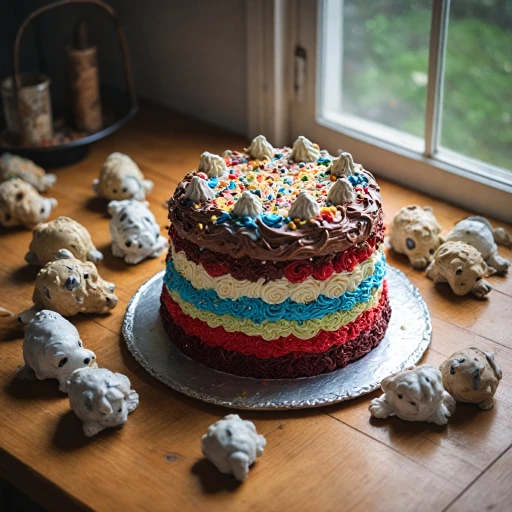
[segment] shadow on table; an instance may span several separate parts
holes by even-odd
[[[13,377],[5,389],[9,395],[18,400],[66,400],[67,398],[65,394],[58,390],[58,381],[54,379],[38,380],[23,380],[16,377],[13,370]],[[21,355],[20,356],[20,365],[23,361]]]
[[[17,320],[17,316],[13,314],[14,315],[4,316],[0,315],[0,342],[7,341],[13,341],[19,339],[23,339],[24,335],[24,331],[21,325]]]
[[[82,429],[82,423],[73,412],[70,410],[63,415],[62,415],[56,427],[53,439],[53,443],[55,447],[63,451],[71,451],[79,449],[89,444],[90,439],[84,436]]]
[[[391,440],[398,439],[403,439],[404,436],[411,437],[419,435],[424,435],[429,432],[443,433],[447,432],[448,426],[453,431],[467,429],[469,424],[476,420],[476,415],[490,418],[494,414],[479,410],[474,404],[467,404],[457,403],[455,412],[450,417],[447,425],[439,425],[423,421],[413,422],[403,420],[395,416],[391,416],[385,419],[379,419],[369,416],[369,423],[374,427],[387,429]]]
[[[84,435],[81,422],[72,410],[70,410],[62,415],[55,429],[55,432],[53,438],[53,445],[58,449],[62,451],[74,451],[82,448],[88,445],[96,439],[103,437],[115,436],[117,431],[123,427],[111,428],[105,429],[92,438],[89,438]]]
[[[9,227],[1,226],[0,224],[0,236],[5,235],[11,235],[26,232],[27,230],[28,229],[23,226],[17,226]]]
[[[41,268],[36,266],[32,265],[25,264],[15,269],[14,273],[12,275],[15,281],[20,281],[32,284],[34,283],[37,275]],[[31,306],[27,305],[27,308]]]
[[[223,491],[235,491],[241,484],[241,482],[237,481],[233,476],[220,473],[214,465],[210,461],[204,458],[197,461],[192,467],[191,472],[199,478],[203,491],[209,494],[212,494]]]
[[[112,254],[111,243],[109,243],[97,248],[103,254],[104,258],[101,263],[101,265],[106,267],[112,270],[123,272],[129,267],[122,258],[116,257]]]
[[[111,202],[107,199],[95,196],[88,199],[85,204],[86,208],[91,211],[97,213],[102,213],[106,217],[108,217],[107,208],[109,202]]]

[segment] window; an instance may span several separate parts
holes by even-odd
[[[355,0],[300,0],[294,14],[296,55],[305,54],[305,76],[297,81],[304,84],[305,91],[296,91],[291,111],[291,138],[301,133],[314,139],[333,152],[340,148],[352,152],[357,160],[376,173],[419,189],[441,198],[508,221],[512,219],[512,3],[508,0],[380,0],[374,3]]]
[[[338,120],[340,124],[355,125],[366,132],[373,132],[379,137],[419,149],[425,132],[425,114],[427,91],[431,0],[401,0],[373,2],[327,0],[323,15],[323,42],[324,60],[321,72],[324,86],[321,97],[320,109],[323,116]]]
[[[508,0],[452,0],[450,8],[446,48],[440,146],[512,171],[512,2]]]

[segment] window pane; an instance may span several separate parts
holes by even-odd
[[[452,0],[449,22],[446,54],[441,143],[444,147],[474,158],[502,167],[512,169],[512,2],[508,0]]]
[[[363,2],[359,0],[344,0],[343,5],[341,26],[342,49],[341,84],[342,93],[339,103],[339,111],[370,120],[410,134],[422,137],[424,133],[430,23],[432,0],[382,0],[378,2]]]

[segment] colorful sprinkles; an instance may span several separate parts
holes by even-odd
[[[322,207],[318,220],[335,221],[338,213],[336,208],[329,205],[327,198],[329,190],[338,178],[328,171],[333,158],[325,151],[321,151],[321,156],[317,161],[309,163],[293,162],[289,159],[291,148],[285,148],[271,159],[262,161],[250,158],[248,154],[236,151],[226,151],[223,157],[229,172],[220,176],[209,178],[202,172],[197,175],[207,180],[209,186],[217,195],[212,201],[213,205],[224,212],[219,216],[213,215],[210,222],[220,224],[230,221],[239,226],[257,229],[256,220],[249,217],[237,218],[231,214],[233,207],[243,192],[247,190],[256,195],[262,200],[263,212],[260,217],[265,225],[278,228],[284,225],[294,231],[307,225],[307,221],[288,218],[288,210],[300,192],[306,191],[315,198],[317,203]],[[356,192],[358,201],[364,200],[367,191],[368,179],[362,172],[348,177]]]

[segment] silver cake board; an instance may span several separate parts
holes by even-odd
[[[388,265],[386,275],[392,312],[391,319],[385,336],[379,345],[367,355],[343,368],[321,375],[296,379],[256,379],[238,376],[214,370],[194,361],[181,353],[169,339],[161,321],[159,310],[164,270],[157,274],[141,286],[129,303],[123,323],[123,334],[129,350],[142,367],[154,377],[178,392],[205,402],[236,409],[269,410],[297,409],[324,406],[355,398],[371,392],[379,387],[381,380],[391,374],[415,364],[419,361],[429,345],[431,338],[431,322],[428,310],[418,290],[402,272]]]

